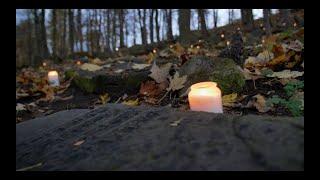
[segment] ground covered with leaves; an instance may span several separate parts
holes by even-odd
[[[120,103],[132,106],[169,106],[185,111],[190,110],[187,97],[188,89],[187,85],[190,78],[188,74],[179,75],[181,68],[194,57],[207,57],[213,60],[221,56],[226,56],[236,61],[238,69],[245,80],[243,88],[239,91],[233,92],[222,91],[223,99],[224,113],[237,114],[265,114],[281,116],[304,116],[304,27],[296,27],[268,36],[259,36],[250,41],[251,34],[242,33],[235,30],[229,33],[241,36],[242,42],[240,46],[231,38],[226,38],[224,34],[220,37],[219,43],[214,43],[200,39],[197,43],[189,45],[182,45],[178,43],[169,44],[161,49],[153,49],[150,53],[135,56],[121,54],[121,50],[116,53],[117,57],[104,59],[92,58],[87,56],[66,60],[60,64],[52,64],[51,60],[43,61],[42,67],[34,68],[24,68],[16,72],[16,123],[30,119],[43,116],[67,109],[90,109],[99,107],[107,103]],[[107,77],[114,75],[121,77],[128,76],[133,72],[137,73],[146,72],[147,78],[138,83],[138,88],[127,92],[125,87],[118,87],[111,83],[106,85],[106,89],[96,92],[96,86],[92,86],[90,79],[81,79],[82,74],[78,72],[102,73]],[[60,86],[56,87],[51,87],[48,82],[47,75],[49,70],[55,70],[59,72]],[[112,90],[107,87],[115,86]]]

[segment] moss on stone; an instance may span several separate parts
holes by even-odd
[[[65,73],[65,79],[67,80],[75,77],[79,75],[75,70],[67,70]]]
[[[96,87],[96,83],[90,78],[83,77],[79,76],[76,76],[74,80],[75,85],[83,91],[87,93],[91,93],[95,91]]]

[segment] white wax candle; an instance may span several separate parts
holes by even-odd
[[[221,92],[216,83],[214,82],[200,82],[202,83],[198,83],[191,86],[191,90],[188,95],[189,104],[192,111],[201,111],[217,113],[223,113],[222,100],[221,96]]]
[[[51,71],[49,72],[48,73],[48,81],[51,87],[52,86],[58,86],[60,85],[59,78],[57,71]]]

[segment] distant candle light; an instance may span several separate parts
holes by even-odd
[[[297,25],[296,21],[293,25],[295,28]]]
[[[221,34],[221,38],[224,38],[226,36],[223,34]]]
[[[156,49],[153,49],[153,53],[156,53],[157,52]]]
[[[114,50],[119,51],[119,48],[117,48]]]
[[[81,62],[79,60],[75,63],[78,65],[81,65]]]
[[[230,45],[230,41],[228,41],[226,43],[228,47]]]
[[[261,29],[263,26],[262,22],[260,25]]]
[[[282,23],[283,26],[286,26],[286,23]]]
[[[197,49],[200,49],[200,46],[198,44]]]
[[[263,31],[266,31],[266,29],[267,28],[263,27]]]
[[[239,32],[241,30],[239,26],[237,29]]]
[[[170,45],[170,48],[173,48],[173,45]]]
[[[42,64],[44,67],[47,66],[47,65],[44,61]]]
[[[262,39],[261,43],[262,42],[263,45],[265,43],[265,39]]]
[[[191,48],[193,48],[193,45],[190,45]]]

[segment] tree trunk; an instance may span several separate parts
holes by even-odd
[[[282,26],[287,27],[292,26],[293,24],[292,18],[290,12],[290,10],[288,9],[279,9],[280,17],[280,22]]]
[[[52,19],[51,23],[52,29],[52,38],[51,36],[52,40],[51,38],[52,42],[52,55],[55,59],[57,55],[57,11],[56,9],[52,9]]]
[[[49,53],[49,52],[47,44],[46,25],[45,27],[45,9],[41,9],[41,16],[40,20],[41,26],[40,25],[41,31],[41,42],[42,54],[42,58],[48,58],[50,54]]]
[[[207,30],[205,18],[205,10],[203,9],[198,9],[198,13],[200,18],[201,30],[201,31],[203,38],[205,38],[209,36],[209,34]]]
[[[136,45],[136,11],[134,8],[133,13],[133,44]]]
[[[67,29],[67,12],[64,8],[63,13],[63,31],[62,35],[61,48],[61,53],[60,53],[63,59],[64,58],[66,57],[66,48],[67,50],[66,45]]]
[[[214,8],[213,13],[213,23],[215,29],[217,27],[218,19],[218,10],[215,10]]]
[[[160,42],[160,29],[158,17],[158,9],[156,9],[155,12],[155,19],[156,33],[157,42]]]
[[[121,48],[124,47],[124,11],[123,9],[119,9],[119,18],[120,34],[120,46]]]
[[[150,35],[149,33],[150,37],[150,42],[153,43],[154,43],[154,37],[153,39],[154,34],[153,31],[154,33],[154,29],[153,25],[154,27],[153,23],[154,9],[150,9],[149,23],[149,27]]]
[[[74,52],[74,26],[73,15],[73,11],[70,9],[68,9],[69,26],[69,44],[71,56]]]
[[[241,17],[242,23],[244,27],[244,30],[248,32],[249,31],[253,30],[254,26],[253,22],[254,23],[252,11],[252,9],[241,9]]]
[[[179,25],[180,37],[182,40],[183,41],[188,42],[190,39],[191,32],[190,31],[190,21],[191,13],[190,9],[179,9]]]
[[[112,35],[112,39],[113,49],[114,51],[117,47],[117,32],[116,34],[117,26],[117,21],[116,10],[114,10],[113,15],[113,24]]]
[[[169,41],[173,41],[174,37],[173,39],[172,23],[172,9],[168,9],[166,10],[167,22],[167,40]]]
[[[111,20],[110,13],[111,13],[109,9],[107,11],[106,9],[107,25],[106,42],[106,48],[107,52],[110,52],[111,48],[110,47],[110,38],[111,28],[111,24],[110,26]]]
[[[78,33],[78,36],[80,44],[80,51],[83,52],[83,42],[82,27],[82,16],[81,9],[78,9],[77,16],[77,21],[78,29],[77,27],[78,31],[77,29]]]
[[[143,16],[140,9],[138,9],[139,20],[141,33],[141,37],[142,43],[143,45],[147,45],[147,39],[146,24],[146,9],[143,9]]]
[[[263,15],[264,25],[267,37],[268,36],[272,35],[271,34],[271,30],[270,19],[270,9],[263,9]]]

